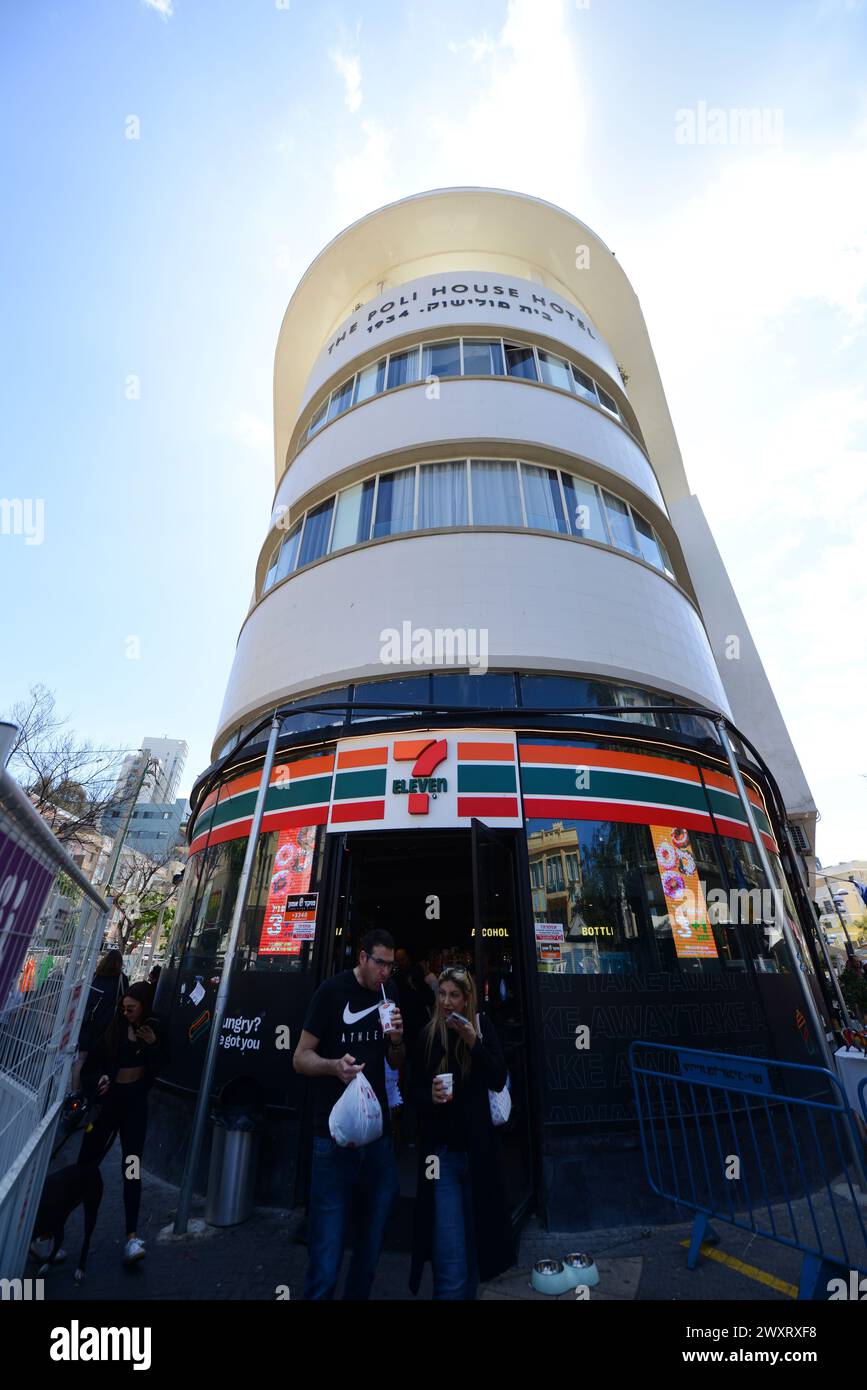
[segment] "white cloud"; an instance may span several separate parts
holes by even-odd
[[[330,53],[331,60],[344,80],[345,88],[345,102],[350,111],[357,111],[362,103],[361,78],[361,67],[360,58],[335,50]]]
[[[442,184],[441,170],[449,169],[448,184],[502,185],[576,207],[581,189],[581,160],[585,130],[586,83],[582,79],[565,0],[509,0],[506,20],[496,39],[469,39],[472,52],[489,59],[485,66],[486,84],[476,83],[478,95],[474,105],[460,111],[454,120],[432,117],[427,123],[431,168],[440,171],[432,183]]]
[[[142,4],[160,14],[164,21],[174,14],[173,6],[173,0],[142,0]]]
[[[392,142],[391,132],[372,119],[361,122],[364,144],[360,150],[353,149],[337,162],[332,176],[336,195],[337,213],[342,225],[347,225],[371,210],[371,188],[378,188],[383,203],[389,200],[389,196],[400,196],[399,192],[389,195],[386,191],[392,184],[392,168],[389,150]]]
[[[450,52],[457,53],[468,51],[472,62],[477,63],[483,58],[496,52],[496,46],[484,30],[480,36],[473,36],[461,43],[449,42],[448,47]]]

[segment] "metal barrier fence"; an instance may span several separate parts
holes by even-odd
[[[709,1224],[711,1217],[802,1252],[798,1297],[812,1299],[828,1276],[851,1270],[867,1271],[867,1210],[859,1205],[858,1185],[866,1192],[863,1145],[838,1078],[823,1068],[634,1040],[629,1055],[646,1172],[651,1188],[659,1195],[695,1212],[687,1264],[694,1269],[704,1240],[718,1239]]]
[[[97,953],[102,942],[108,906],[88,882],[7,771],[0,766],[0,1278],[19,1279],[24,1269],[38,1203],[50,1158]]]

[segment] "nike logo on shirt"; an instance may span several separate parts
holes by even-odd
[[[344,1007],[343,1020],[347,1025],[351,1025],[371,1013],[379,1007],[378,1003],[360,1012],[356,1013],[350,1010],[348,1003]]]

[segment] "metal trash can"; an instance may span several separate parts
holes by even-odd
[[[212,1113],[213,1129],[205,1217],[207,1223],[216,1226],[230,1226],[245,1221],[252,1214],[256,1175],[263,1122],[256,1083],[241,1088],[233,1081],[221,1094],[219,1107]],[[244,1090],[248,1093],[246,1103],[240,1099]]]

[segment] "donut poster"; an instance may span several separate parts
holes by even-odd
[[[303,937],[294,931],[295,917],[287,915],[287,900],[307,893],[310,884],[315,846],[316,826],[292,827],[279,832],[259,946],[259,954],[300,954]],[[303,917],[309,923],[309,916],[304,912]],[[315,925],[315,909],[312,919]]]
[[[673,938],[677,957],[695,957],[718,958],[718,953],[708,917],[707,908],[687,829],[650,825],[661,885],[671,921]]]

